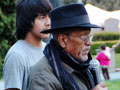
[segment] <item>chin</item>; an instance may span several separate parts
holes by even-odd
[[[85,56],[81,56],[77,59],[80,61],[87,61],[88,60],[88,56],[87,55]]]
[[[41,39],[45,39],[49,38],[50,35],[49,34],[45,34],[41,36],[43,38]]]

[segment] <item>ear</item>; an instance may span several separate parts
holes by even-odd
[[[67,42],[67,36],[63,34],[59,34],[58,37],[58,41],[60,45],[62,48],[66,48]]]

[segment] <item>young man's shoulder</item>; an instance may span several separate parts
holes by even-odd
[[[24,63],[24,62],[27,58],[27,54],[29,53],[26,45],[25,46],[25,42],[23,40],[19,40],[10,48],[5,57],[5,60],[3,61],[8,62],[8,61],[11,62],[15,62],[13,61],[18,62]]]
[[[24,47],[25,45],[23,40],[19,40],[9,49],[8,53],[14,52],[19,53],[21,53],[24,49]]]

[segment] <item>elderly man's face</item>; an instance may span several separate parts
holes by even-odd
[[[88,57],[87,55],[90,49],[90,47],[92,43],[90,32],[90,29],[89,28],[85,28],[87,29],[85,30],[74,29],[76,30],[69,35],[63,35],[64,39],[63,38],[64,42],[60,42],[62,43],[60,44],[68,54],[69,54],[77,60],[80,61],[85,61],[89,58]]]

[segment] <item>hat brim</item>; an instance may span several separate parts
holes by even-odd
[[[58,31],[58,28],[60,30],[61,28],[61,32],[63,28],[100,28],[102,27],[92,24],[86,24],[84,25],[76,25],[63,27],[52,28],[47,30],[42,31],[39,33],[52,33]]]

